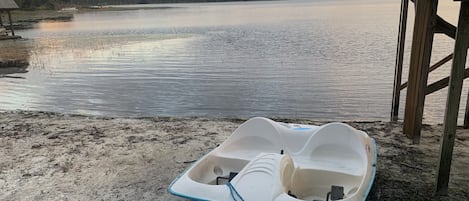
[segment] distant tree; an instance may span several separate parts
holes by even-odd
[[[54,9],[60,9],[67,6],[81,6],[96,5],[125,4],[148,3],[169,3],[192,2],[211,2],[234,1],[232,0],[15,0],[19,7],[25,9],[35,9],[39,8]],[[249,1],[247,0],[237,0],[240,1]]]

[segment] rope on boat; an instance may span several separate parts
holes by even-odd
[[[229,182],[226,184],[230,190],[231,197],[232,197],[234,201],[245,201],[242,197],[237,191],[233,185]]]

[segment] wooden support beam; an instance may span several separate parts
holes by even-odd
[[[456,33],[456,27],[445,20],[439,16],[437,16],[436,21],[436,26],[435,33],[442,33],[453,39],[455,39]]]
[[[464,129],[468,129],[469,127],[469,91],[468,94],[466,101],[466,106],[465,111],[464,122],[463,127]]]
[[[436,63],[430,67],[428,71],[429,71],[429,73],[435,70],[443,65],[452,59],[453,55],[454,54],[451,54],[449,55]],[[400,87],[400,90],[402,90],[407,87],[408,83],[407,82],[403,83]],[[447,84],[446,85],[447,87]]]
[[[396,55],[395,73],[394,78],[394,82],[393,97],[391,113],[391,121],[397,121],[398,119],[399,108],[400,94],[401,88],[402,72],[404,53],[405,42],[406,30],[407,21],[408,9],[409,0],[401,0],[401,11],[399,24],[398,43]]]
[[[444,132],[441,138],[440,158],[439,160],[438,173],[436,183],[436,195],[448,195],[448,187],[453,150],[457,124],[458,113],[463,82],[463,74],[467,57],[467,50],[469,47],[469,1],[462,1],[461,4],[454,50],[454,55],[450,77],[444,122]]]
[[[434,35],[435,20],[438,2],[437,0],[415,0],[416,7],[414,29],[411,54],[406,102],[404,121],[403,131],[408,137],[412,139],[414,143],[419,143],[425,97],[425,90],[428,78],[428,72],[431,56],[432,47]]]
[[[13,24],[10,11],[9,10],[7,11],[8,15],[10,24],[10,29],[12,33],[12,36],[16,36],[15,35],[13,27]]]
[[[431,72],[435,70],[443,65],[449,61],[453,58],[453,53],[451,53],[451,54],[439,61],[433,65],[429,68],[429,72]]]
[[[448,76],[433,83],[427,86],[426,91],[425,89],[425,94],[427,95],[444,88],[448,86],[449,82],[449,76]],[[465,69],[464,72],[464,79],[468,78],[469,76],[469,69]]]

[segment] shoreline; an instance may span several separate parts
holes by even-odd
[[[0,158],[0,188],[4,193],[0,194],[0,200],[182,200],[168,194],[166,190],[171,181],[193,162],[214,148],[228,137],[244,120],[240,119],[191,117],[190,118],[154,117],[137,118],[103,117],[34,111],[0,111]],[[466,170],[469,165],[469,131],[460,129],[457,131],[449,190],[450,196],[433,196],[433,191],[439,152],[439,137],[442,132],[442,125],[423,125],[421,145],[414,145],[401,133],[402,123],[382,122],[344,122],[366,132],[376,140],[378,151],[378,166],[375,180],[367,200],[465,200],[469,195],[469,171]],[[280,119],[285,122],[320,125],[327,122],[308,119]]]

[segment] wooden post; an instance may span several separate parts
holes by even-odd
[[[13,24],[10,11],[9,10],[7,11],[8,15],[10,24],[10,28],[12,33],[12,36],[16,36],[15,35],[13,27]]]
[[[395,73],[394,80],[393,98],[392,105],[391,117],[391,121],[398,121],[399,106],[401,86],[402,71],[403,61],[405,42],[406,31],[407,19],[408,8],[409,0],[401,0],[401,11],[399,25],[398,41],[398,45],[396,55]]]
[[[425,90],[428,78],[428,71],[430,63],[435,23],[438,0],[415,0],[416,7],[414,29],[412,44],[409,73],[405,111],[403,131],[409,138],[413,139],[413,143],[419,143],[425,97]]]
[[[469,127],[469,91],[468,94],[466,101],[466,106],[465,111],[464,122],[463,127],[464,129],[468,129]]]
[[[453,149],[457,124],[457,120],[460,100],[463,82],[463,78],[467,54],[467,50],[469,47],[469,1],[462,1],[461,3],[459,19],[454,50],[454,54],[449,84],[444,124],[444,132],[441,138],[441,144],[440,157],[438,169],[436,192],[437,195],[447,195]]]
[[[3,25],[2,15],[2,11],[0,9],[0,27],[4,26]]]

